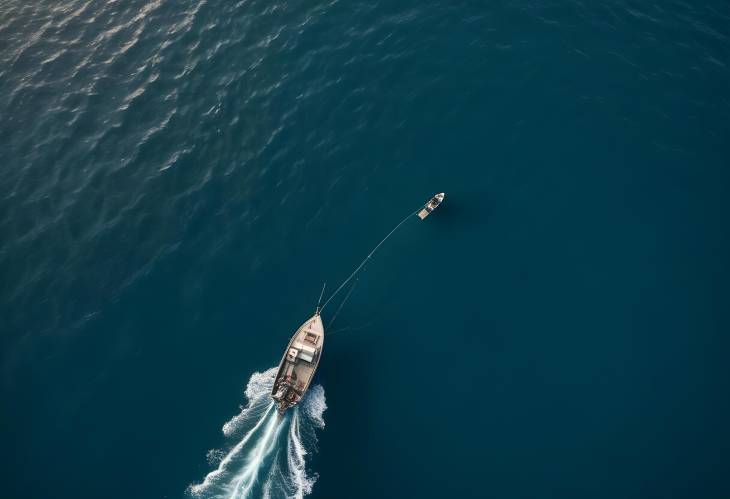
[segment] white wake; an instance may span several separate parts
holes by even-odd
[[[323,413],[326,409],[324,390],[319,384],[311,387],[302,402],[283,416],[279,416],[270,397],[277,368],[272,368],[262,373],[253,373],[244,392],[247,402],[240,413],[224,424],[222,431],[229,443],[225,449],[214,449],[208,452],[208,461],[217,468],[207,474],[201,483],[191,484],[187,491],[190,496],[202,499],[241,499],[249,497],[282,498],[300,499],[311,492],[318,475],[308,473],[306,457],[315,450],[317,441],[316,430],[324,427]]]

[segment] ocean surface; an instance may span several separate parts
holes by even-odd
[[[0,496],[7,499],[248,497],[387,498],[727,499],[730,491],[730,7],[727,1],[545,0],[468,1],[92,0],[0,0]],[[324,280],[331,292],[403,217],[441,190],[447,201],[427,220],[409,219],[370,260],[330,329],[314,387],[303,404],[280,421],[274,418],[266,395],[273,371],[292,332],[312,314]],[[334,317],[344,290],[323,313],[326,324]]]

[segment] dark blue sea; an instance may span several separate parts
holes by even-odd
[[[728,1],[544,0],[454,1],[0,0],[0,497],[9,499],[272,498],[727,499],[730,494],[730,7]],[[268,399],[273,374],[292,332],[313,313],[324,281],[326,298],[397,223],[441,190],[447,199],[428,219],[407,219],[323,313],[329,334],[314,384],[303,403],[277,419]]]

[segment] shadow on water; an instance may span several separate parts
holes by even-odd
[[[372,346],[372,342],[367,342],[367,329],[334,335],[330,338],[318,374],[317,381],[327,387],[327,394],[331,412],[326,432],[322,434],[320,441],[320,452],[323,460],[329,455],[327,473],[322,475],[317,483],[315,497],[337,497],[342,495],[341,483],[365,483],[368,478],[370,466],[365,452],[374,430],[370,413],[373,400],[374,388],[370,371],[374,366],[368,358],[368,345]],[[351,318],[343,316],[339,321],[341,326],[350,322]],[[319,469],[320,458],[316,456],[313,462],[314,469]],[[334,461],[330,457],[338,454],[343,455],[342,459]],[[343,449],[351,449],[354,451],[343,454]]]

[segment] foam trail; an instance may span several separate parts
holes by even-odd
[[[313,486],[318,478],[316,474],[310,475],[306,468],[306,457],[316,450],[316,431],[323,428],[325,424],[323,414],[326,409],[324,390],[320,385],[312,387],[302,403],[292,413],[286,441],[284,456],[278,456],[275,467],[269,475],[263,489],[263,497],[268,499],[284,497],[294,499],[301,499],[312,492]]]
[[[283,421],[277,416],[269,417],[269,422],[264,433],[258,441],[256,445],[251,451],[251,455],[243,469],[234,480],[232,490],[230,495],[230,499],[246,498],[256,482],[260,470],[266,457],[271,453],[276,442],[277,437],[283,425]]]
[[[189,486],[187,492],[189,496],[202,499],[242,499],[250,497],[281,497],[300,499],[309,494],[317,478],[316,474],[308,474],[306,456],[315,451],[317,439],[316,431],[324,427],[323,413],[326,409],[323,387],[317,385],[313,386],[299,405],[292,409],[283,417],[279,416],[269,396],[276,371],[276,367],[261,373],[253,373],[245,390],[247,402],[240,412],[223,426],[223,432],[228,442],[227,450],[211,450],[207,455],[219,458],[216,469],[207,474],[203,481]]]

